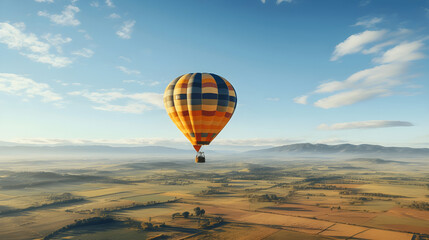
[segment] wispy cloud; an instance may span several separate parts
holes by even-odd
[[[384,88],[393,86],[398,85],[402,83],[400,80],[406,71],[406,64],[395,64],[386,64],[377,66],[357,72],[353,74],[344,81],[333,81],[321,84],[316,89],[315,93],[329,93],[342,90],[353,88]]]
[[[386,64],[377,66],[354,73],[344,81],[333,81],[321,84],[317,88],[313,93],[331,93],[341,91],[342,92],[320,99],[314,103],[315,106],[327,109],[348,105],[378,97],[382,97],[389,96],[393,94],[391,90],[392,87],[404,84],[403,80],[406,76],[407,64],[397,63]]]
[[[378,96],[387,96],[389,93],[389,91],[385,89],[358,89],[354,90],[343,92],[321,99],[315,102],[314,105],[318,107],[327,109],[331,108],[335,108],[347,105],[349,105],[366,100],[374,98]]]
[[[99,2],[95,1],[94,1],[90,3],[90,6],[95,7],[97,7],[98,9],[99,5]]]
[[[283,3],[284,2],[288,3],[292,3],[294,1],[292,0],[276,0],[276,3],[277,5]],[[266,0],[261,0],[261,1],[264,5],[266,2]]]
[[[270,97],[272,98],[266,98],[267,101],[276,101],[274,102],[280,101],[280,98],[274,97]]]
[[[303,105],[307,104],[307,100],[308,96],[306,95],[302,95],[304,96],[300,96],[293,99],[294,102],[300,104],[305,104]]]
[[[119,59],[129,62],[132,62],[131,59],[123,56],[119,56]]]
[[[83,34],[85,39],[90,40],[92,40],[92,37],[88,34],[86,30],[82,29],[80,29],[77,31]]]
[[[364,54],[372,54],[380,52],[384,48],[391,45],[395,44],[395,41],[388,41],[381,43],[371,47],[372,48],[366,49],[365,49],[361,52]]]
[[[363,19],[359,21],[355,24],[353,25],[356,26],[363,26],[367,28],[368,28],[372,27],[378,23],[382,22],[383,19],[381,18],[376,17],[372,18],[368,19],[369,18]]]
[[[424,44],[420,41],[416,41],[412,42],[405,42],[398,45],[390,49],[383,54],[381,58],[377,58],[373,60],[376,62],[382,63],[403,62],[408,62],[424,58],[425,56],[421,51],[424,46]]]
[[[44,3],[42,2],[52,3],[55,1],[53,0],[35,0],[35,2]]]
[[[82,84],[77,82],[67,83],[69,82],[64,82],[60,80],[55,80],[55,82],[63,86],[81,86]]]
[[[58,53],[63,53],[62,49],[62,45],[68,43],[72,41],[73,40],[69,37],[67,37],[63,38],[61,34],[58,34],[54,35],[50,33],[46,34],[41,37],[44,39],[53,46],[55,47]]]
[[[292,3],[293,0],[277,0],[276,3],[277,4],[281,4],[282,2],[291,3]]]
[[[6,44],[10,49],[15,49],[20,51],[20,54],[25,56],[34,61],[49,64],[55,67],[64,67],[68,65],[73,62],[69,58],[65,57],[58,56],[49,52],[50,44],[40,41],[36,35],[32,33],[27,34],[23,32],[25,28],[25,24],[21,23],[16,24],[12,25],[6,22],[0,22],[0,43]],[[68,41],[68,39],[61,39],[64,41]]]
[[[105,91],[96,91],[92,92],[87,90],[81,91],[76,91],[68,93],[69,95],[74,96],[81,96],[86,98],[97,105],[93,106],[94,109],[105,111],[113,111],[129,113],[142,113],[145,111],[151,110],[155,108],[163,108],[163,99],[162,101],[163,94],[147,92],[143,93],[126,93],[122,91],[117,90]]]
[[[59,94],[54,92],[48,84],[44,83],[39,83],[29,78],[20,75],[9,73],[0,73],[0,92],[6,93],[12,95],[21,96],[25,99],[37,97],[41,97],[43,102],[57,102],[63,99]]]
[[[424,45],[424,40],[411,41],[404,42],[403,39],[411,36],[412,31],[401,29],[398,31],[389,31],[385,30],[377,31],[367,31],[357,34],[352,35],[343,42],[337,45],[331,60],[335,60],[344,55],[361,52],[368,55],[372,54],[376,56],[371,60],[376,66],[361,70],[351,75],[346,79],[342,81],[331,81],[320,84],[312,93],[293,99],[297,103],[305,104],[307,99],[305,96],[319,94],[331,94],[330,96],[326,96],[314,102],[314,106],[327,109],[340,107],[353,104],[375,98],[391,96],[399,93],[395,92],[393,88],[401,86],[405,88],[412,88],[415,84],[411,83],[409,79],[413,76],[407,73],[411,62],[426,57],[423,53]],[[370,46],[365,49],[366,45],[382,39],[387,38],[384,42]],[[395,45],[389,48],[387,47]]]
[[[23,23],[19,23],[12,25],[6,22],[2,22],[0,25],[0,42],[7,45],[11,49],[15,49],[19,50],[24,49],[37,53],[44,53],[49,51],[50,45],[44,42],[40,41],[36,35],[31,33],[30,34],[26,34],[22,32],[25,28],[25,25]]]
[[[109,18],[114,19],[118,19],[122,17],[118,14],[114,13],[113,13],[109,15]]]
[[[75,55],[83,57],[88,58],[92,57],[94,53],[91,49],[83,48],[83,49],[72,52],[73,55]]]
[[[52,22],[59,25],[70,26],[76,26],[80,24],[80,21],[75,18],[75,14],[79,12],[81,10],[77,7],[72,5],[69,5],[65,7],[65,9],[60,13],[62,14],[49,14],[48,12],[44,11],[39,11],[38,14],[39,16],[48,17],[51,21]]]
[[[136,21],[132,20],[133,21],[125,21],[122,26],[116,33],[119,37],[125,39],[129,39],[131,38],[131,34],[133,30],[134,24],[135,26]]]
[[[140,73],[140,71],[136,70],[132,70],[127,68],[123,66],[117,66],[118,69],[126,74],[131,75],[139,75]]]
[[[323,130],[339,130],[358,129],[370,129],[377,128],[398,127],[406,127],[415,126],[411,123],[406,121],[398,121],[376,120],[371,120],[369,121],[349,122],[341,123],[337,123],[330,125],[326,124],[322,124],[318,126],[318,129]]]
[[[146,81],[130,80],[123,80],[124,83],[133,83],[141,85],[146,85],[153,86],[158,85],[161,83],[158,81]]]
[[[53,54],[42,54],[24,53],[20,53],[24,56],[25,56],[31,60],[37,62],[49,64],[54,67],[64,67],[72,63],[73,62],[69,59],[70,58],[57,56]]]
[[[382,39],[386,32],[386,30],[374,31],[368,31],[367,29],[367,31],[349,36],[346,40],[340,43],[336,46],[331,58],[331,61],[335,61],[337,60],[341,57],[350,54],[356,53],[362,51],[365,46],[366,45],[370,43],[378,41]]]
[[[112,1],[113,0],[105,0],[105,2],[107,6],[112,8],[115,7],[115,6]]]

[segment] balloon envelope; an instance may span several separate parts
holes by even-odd
[[[181,76],[173,80],[167,87],[164,94],[164,103],[168,114],[172,120],[179,129],[188,139],[198,152],[202,145],[209,145],[211,141],[215,138],[228,122],[235,111],[237,100],[236,93],[232,85],[225,79],[215,74],[209,73],[190,73]]]

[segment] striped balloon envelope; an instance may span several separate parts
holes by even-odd
[[[229,121],[235,110],[237,102],[236,92],[232,85],[225,79],[215,74],[209,73],[188,73],[173,80],[167,87],[164,94],[164,102],[167,113],[174,123],[193,145],[196,151],[199,151],[202,145],[209,145],[212,140],[216,137]]]

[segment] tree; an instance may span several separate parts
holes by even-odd
[[[205,214],[205,210],[203,209],[201,209],[200,212],[200,216],[203,216]]]
[[[196,207],[195,209],[194,207],[194,211],[196,216],[200,216],[200,211],[201,211],[200,207]]]
[[[182,213],[182,215],[184,218],[188,218],[189,217],[189,213],[190,212],[186,211]]]

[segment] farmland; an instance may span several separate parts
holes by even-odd
[[[423,161],[386,161],[381,163],[373,162],[369,165],[363,159],[325,160],[309,160],[293,161],[289,160],[263,161],[213,161],[203,165],[196,165],[190,161],[168,159],[155,161],[134,159],[108,162],[53,162],[47,167],[48,163],[22,162],[18,164],[0,163],[0,239],[213,239],[369,239],[427,239],[429,235],[429,212],[425,207],[429,200],[429,165]]]

